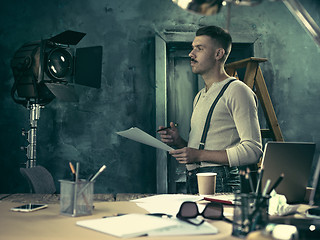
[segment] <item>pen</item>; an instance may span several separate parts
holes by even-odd
[[[79,172],[80,164],[78,161],[76,164],[76,168],[75,181],[78,182],[79,176]]]
[[[76,173],[73,165],[70,161],[69,164],[71,171],[73,175],[73,181],[75,181],[75,179]]]
[[[258,170],[259,172],[258,180],[256,188],[256,194],[262,193],[261,192],[261,184],[264,171],[264,168],[262,167]]]
[[[74,192],[73,207],[73,212],[72,216],[76,216],[77,214],[77,194],[78,188],[79,172],[80,164],[78,161],[76,164],[75,184],[74,187]]]
[[[271,181],[269,178],[266,182],[265,186],[262,193],[262,196],[266,196],[267,191],[270,185]]]
[[[265,186],[262,192],[262,198],[259,199],[261,200],[255,199],[258,201],[255,201],[255,209],[251,215],[250,216],[251,220],[257,212],[261,206],[261,204],[263,204],[264,200],[265,202],[267,198],[266,197],[267,191],[270,185],[271,181],[270,179],[267,179]]]
[[[104,164],[95,175],[90,179],[89,180],[85,186],[80,190],[78,194],[84,193],[82,192],[89,186],[90,182],[93,182],[100,174],[106,167]]]
[[[282,173],[274,184],[267,193],[269,195],[272,191],[273,190],[280,184],[284,177],[284,173]]]
[[[95,180],[99,175],[103,170],[104,172],[104,170],[106,167],[104,164],[99,170],[89,181],[91,182]]]
[[[244,188],[243,179],[245,178],[245,174],[244,170],[239,170],[240,180],[240,189],[241,193],[244,193]]]
[[[252,181],[250,173],[250,169],[248,168],[247,167],[247,171],[245,175],[245,178],[249,181],[250,187],[251,192],[254,192],[253,182]]]
[[[161,129],[159,129],[155,132],[163,131],[161,130],[166,130],[171,128],[171,126],[166,127]],[[179,125],[177,123],[173,125],[176,127]]]

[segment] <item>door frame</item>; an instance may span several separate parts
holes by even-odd
[[[185,33],[183,32],[165,32],[161,33],[156,33],[155,38],[155,79],[156,113],[156,127],[161,126],[159,125],[165,126],[168,120],[167,85],[167,69],[168,65],[167,46],[168,43],[179,42],[192,42],[194,37],[194,33],[190,32]],[[156,184],[158,194],[164,193],[168,193],[169,188],[168,183],[169,178],[168,165],[168,157],[167,152],[163,150],[157,149],[156,152]]]

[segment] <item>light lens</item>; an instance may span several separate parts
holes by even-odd
[[[49,53],[47,63],[48,70],[51,76],[55,79],[62,80],[67,76],[71,74],[72,70],[72,57],[70,53],[66,49],[60,48],[55,48]]]

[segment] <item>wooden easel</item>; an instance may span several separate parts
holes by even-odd
[[[246,68],[245,75],[243,81],[245,83],[252,89],[254,90],[259,100],[265,116],[269,129],[261,129],[261,134],[262,138],[271,138],[275,141],[284,141],[280,127],[277,120],[273,106],[271,101],[261,69],[259,63],[267,61],[267,58],[259,58],[252,57],[245,59],[231,63],[225,65],[226,72],[231,76],[237,77],[237,69]]]

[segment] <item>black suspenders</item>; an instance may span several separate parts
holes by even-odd
[[[230,84],[232,82],[237,79],[233,79],[231,80],[225,84],[212,104],[207,116],[204,128],[201,139],[200,144],[198,149],[201,150],[203,150],[205,145],[205,142],[207,137],[207,133],[209,129],[210,124],[210,120],[212,116],[213,111],[217,103],[227,88]],[[198,101],[200,97],[201,96],[199,96]]]

